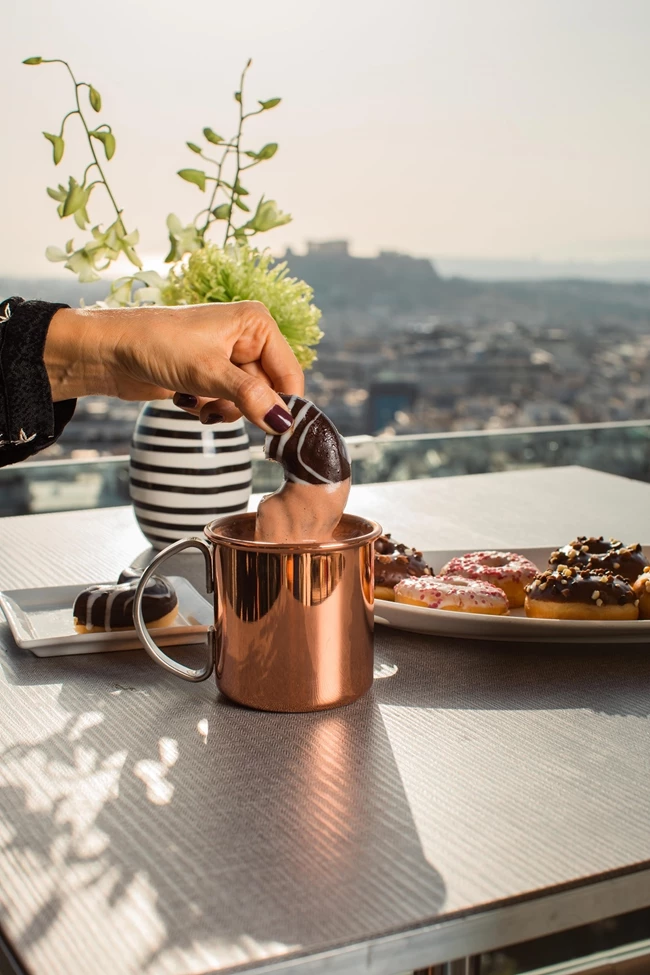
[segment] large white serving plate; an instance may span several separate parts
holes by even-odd
[[[134,630],[91,633],[79,633],[74,630],[72,610],[75,598],[84,587],[83,585],[22,589],[0,592],[0,604],[17,644],[41,657],[48,657],[142,648]],[[201,643],[205,641],[207,629],[213,621],[213,608],[186,579],[169,575],[169,580],[175,589],[178,597],[179,611],[171,626],[149,630],[158,644],[165,645]]]
[[[375,621],[392,627],[430,635],[499,641],[611,643],[637,643],[650,642],[650,620],[628,621],[595,621],[553,620],[527,618],[523,609],[513,610],[506,616],[452,612],[425,608],[378,599],[375,602]],[[516,551],[529,559],[543,571],[554,548],[513,548],[509,546],[499,546],[501,551]],[[453,557],[465,554],[466,550],[423,552],[425,559],[436,573]],[[650,545],[643,545],[646,552],[650,551]]]

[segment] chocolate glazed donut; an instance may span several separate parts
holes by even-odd
[[[323,542],[332,541],[349,495],[351,468],[347,445],[332,423],[316,405],[300,396],[282,396],[294,419],[293,427],[285,434],[267,436],[265,443],[265,457],[280,464],[284,471],[283,484],[276,492],[263,498],[258,508],[255,533],[255,538],[260,541],[280,543]]]
[[[286,480],[299,484],[335,484],[349,479],[351,474],[350,461],[346,443],[328,418],[311,402],[300,397],[280,394],[294,418],[294,425],[286,434],[267,436],[265,443],[265,452],[268,459],[276,461],[283,466]]]
[[[120,581],[113,585],[97,585],[91,586],[79,593],[74,602],[73,611],[75,628],[81,632],[111,631],[117,629],[129,629],[133,627],[133,604],[140,571],[127,569],[120,576]],[[178,608],[178,599],[175,591],[167,579],[161,576],[152,576],[146,586],[143,602],[143,613],[146,624],[162,626],[169,625],[175,616]]]

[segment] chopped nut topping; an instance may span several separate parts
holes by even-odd
[[[603,600],[601,599],[597,599],[596,604],[599,607],[603,605]]]
[[[596,590],[592,592],[591,597],[592,599],[597,600],[600,598],[600,590]]]

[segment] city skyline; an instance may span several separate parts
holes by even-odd
[[[44,0],[26,0],[5,15],[4,55],[0,70],[4,92],[2,131],[11,134],[11,151],[3,155],[5,233],[0,244],[2,274],[39,277],[61,272],[45,262],[44,249],[80,232],[70,222],[60,223],[44,188],[82,167],[81,145],[72,140],[57,170],[41,131],[55,128],[71,97],[64,74],[55,66],[24,68],[19,61],[30,55],[69,57],[80,77],[89,78],[102,91],[105,118],[114,126],[119,144],[109,172],[130,224],[140,229],[143,253],[153,260],[165,249],[165,216],[173,210],[186,222],[201,206],[201,193],[175,176],[176,169],[195,164],[184,142],[199,139],[204,124],[218,129],[234,118],[232,94],[243,62],[252,55],[251,97],[283,97],[283,104],[251,127],[252,140],[278,140],[280,153],[251,180],[251,193],[264,192],[294,216],[294,222],[262,239],[278,253],[309,238],[350,238],[358,255],[393,249],[442,260],[643,261],[650,259],[650,77],[645,66],[645,45],[650,27],[650,6],[639,0],[495,0],[489,6],[466,0],[451,3],[405,1],[398,13],[386,2],[347,4],[280,0],[272,6],[251,0],[245,20],[233,7],[196,0],[189,18],[168,0],[151,6],[115,0],[109,18],[72,0],[64,18]],[[106,221],[110,212],[96,198],[91,218]]]

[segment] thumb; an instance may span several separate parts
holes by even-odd
[[[228,361],[225,365],[220,377],[220,385],[222,389],[222,397],[231,400],[246,418],[266,432],[272,434],[284,434],[292,427],[294,420],[280,396],[263,380],[250,375]]]

